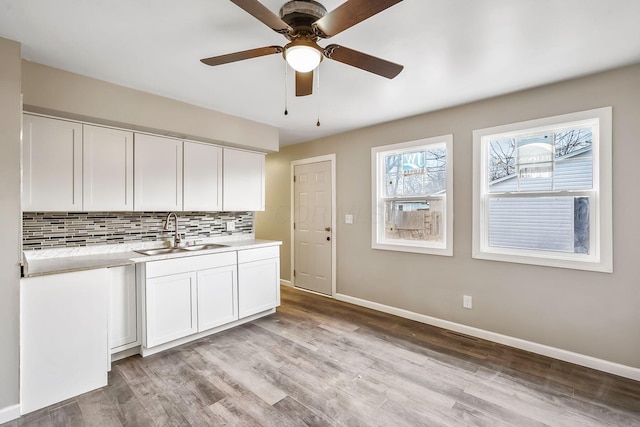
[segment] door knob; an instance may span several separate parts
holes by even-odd
[[[327,237],[326,240],[329,241],[332,239],[329,237]]]
[[[331,227],[325,227],[325,231],[330,232],[331,231]]]

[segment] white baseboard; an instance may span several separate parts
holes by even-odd
[[[292,282],[287,280],[281,279],[280,280],[280,284],[284,286],[293,287],[293,286]]]
[[[10,421],[14,420],[20,417],[20,404],[15,405],[0,409],[0,424],[6,423]]]
[[[523,350],[594,369],[634,380],[640,381],[640,369],[553,347],[469,326],[421,314],[398,308],[342,294],[336,294],[335,299],[360,306],[383,312],[445,329],[461,333]]]

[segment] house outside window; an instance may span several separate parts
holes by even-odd
[[[453,185],[452,134],[408,142],[372,148],[372,248],[378,249],[451,256],[453,237]]]
[[[607,272],[612,272],[611,129],[611,107],[593,110],[474,131],[474,219],[473,258]]]

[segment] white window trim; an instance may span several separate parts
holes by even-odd
[[[372,220],[372,249],[407,252],[446,256],[453,256],[453,135],[449,134],[401,143],[375,147],[371,148]],[[422,243],[411,244],[409,240],[401,240],[397,243],[378,243],[378,234],[384,226],[384,221],[380,225],[378,219],[383,217],[384,213],[380,213],[381,205],[379,201],[379,196],[384,190],[384,174],[378,174],[379,168],[379,154],[396,150],[400,151],[431,144],[444,144],[446,151],[446,187],[445,206],[446,211],[443,220],[443,243],[433,244],[426,246]]]
[[[519,263],[611,273],[613,269],[613,255],[612,198],[612,107],[605,107],[596,109],[477,130],[473,131],[473,228],[472,257],[478,259]],[[488,218],[486,218],[485,201],[483,190],[487,185],[487,164],[484,160],[487,156],[487,143],[483,143],[483,138],[491,135],[513,133],[554,127],[562,124],[592,120],[597,119],[599,123],[597,135],[594,135],[593,148],[593,191],[556,192],[553,194],[564,195],[569,194],[578,196],[587,193],[595,193],[594,204],[591,208],[591,214],[594,219],[591,231],[591,241],[595,250],[589,256],[530,250],[519,250],[488,247]]]

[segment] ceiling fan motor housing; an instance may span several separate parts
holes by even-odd
[[[296,31],[290,36],[295,37],[302,35],[313,35],[314,33],[312,26],[313,23],[324,16],[327,12],[326,8],[317,1],[309,0],[292,0],[284,4],[281,8],[279,13],[282,20]]]

